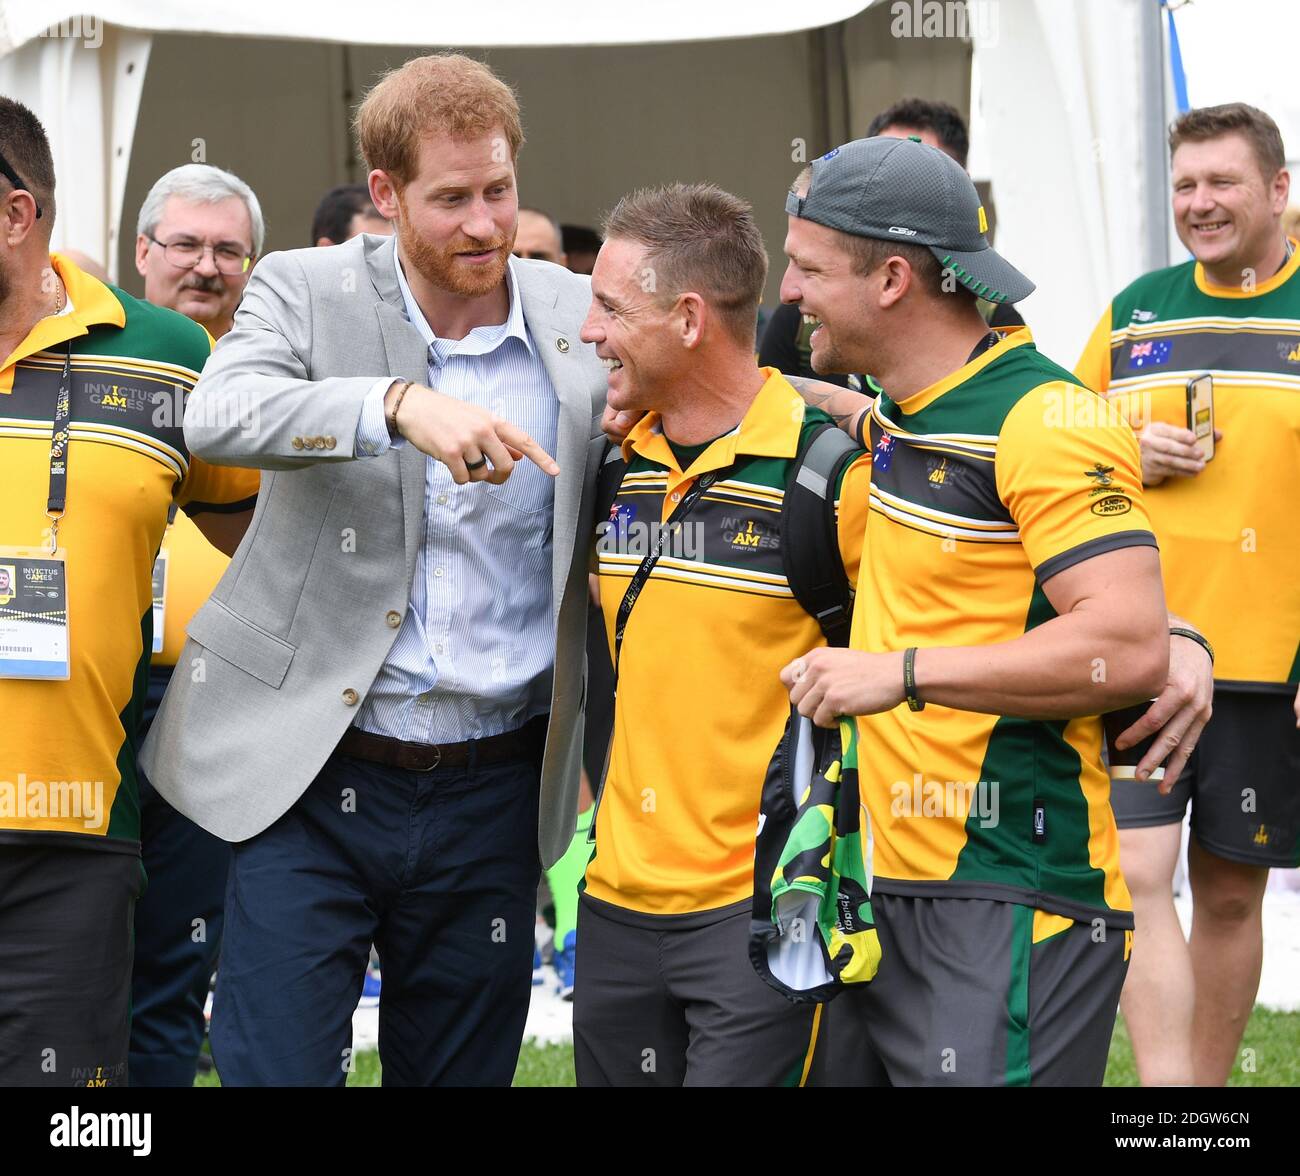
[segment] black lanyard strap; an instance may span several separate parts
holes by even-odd
[[[68,453],[70,448],[70,420],[72,340],[66,344],[64,363],[56,403],[51,437],[49,487],[46,516],[50,521],[50,550],[52,555],[57,549],[57,532],[59,523],[66,510]]]
[[[653,550],[645,556],[632,578],[621,601],[616,618],[613,692],[617,709],[616,699],[623,638],[631,612],[646,582],[662,554],[664,545],[675,523],[680,524],[706,490],[720,475],[722,471],[711,471],[700,477],[682,499],[659,532],[658,539]],[[604,761],[596,793],[593,814],[587,837],[588,844],[594,843],[596,835],[596,822],[610,768],[614,741],[611,737],[606,747]]]
[[[627,623],[633,608],[644,586],[661,556],[666,542],[674,524],[680,524],[705,492],[719,476],[720,471],[712,471],[701,476],[682,499],[660,531],[655,546],[644,558],[634,574],[620,604],[616,619],[614,673],[616,690],[623,638]]]

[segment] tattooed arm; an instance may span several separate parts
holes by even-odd
[[[801,376],[785,375],[786,380],[795,388],[809,405],[825,411],[837,425],[855,439],[860,439],[859,433],[862,416],[871,407],[874,397],[826,382]]]
[[[855,439],[859,440],[859,426],[863,415],[873,403],[875,397],[817,379],[781,373],[784,377],[800,394],[809,405],[825,411],[837,425]],[[616,444],[621,444],[635,423],[644,414],[640,411],[619,412],[607,406],[604,411],[601,426],[606,435]]]

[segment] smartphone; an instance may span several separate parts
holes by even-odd
[[[1153,702],[1146,701],[1102,715],[1106,746],[1106,761],[1112,781],[1136,781],[1136,768],[1155,742],[1155,733],[1134,746],[1121,751],[1114,746],[1117,738],[1147,712]],[[1164,779],[1165,769],[1162,764],[1153,770],[1147,782],[1158,783]]]
[[[1195,443],[1206,461],[1212,460],[1215,454],[1213,396],[1213,379],[1211,374],[1206,373],[1190,378],[1186,387],[1186,406],[1187,428],[1195,435]]]

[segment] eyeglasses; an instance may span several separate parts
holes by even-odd
[[[146,233],[149,242],[160,246],[168,263],[180,269],[192,269],[198,265],[207,252],[211,252],[214,265],[218,272],[227,276],[234,276],[246,273],[251,263],[252,255],[229,245],[210,246],[190,239],[180,239],[165,243]]]
[[[6,160],[2,153],[0,153],[0,172],[13,186],[17,190],[23,190],[32,196],[36,209],[36,218],[39,219],[42,215],[42,209],[30,189]]]

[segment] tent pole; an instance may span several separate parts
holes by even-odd
[[[850,139],[852,121],[849,106],[848,70],[844,38],[845,24],[841,23],[810,30],[810,59],[814,122],[812,144],[808,152],[811,159]]]
[[[1163,10],[1159,0],[1143,0],[1139,9],[1140,80],[1141,92],[1138,108],[1141,112],[1140,137],[1142,165],[1142,195],[1145,229],[1143,244],[1142,273],[1170,265],[1169,246],[1169,173],[1166,135],[1168,122],[1166,99],[1164,41],[1161,20]]]

